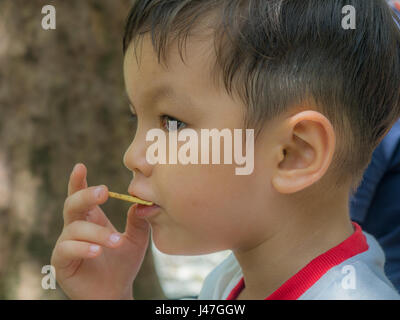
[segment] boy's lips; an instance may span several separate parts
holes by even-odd
[[[158,205],[153,201],[148,198],[149,197],[143,196],[139,193],[135,192],[130,188],[129,187],[128,192],[130,195],[146,201],[154,203],[152,204],[154,205]]]
[[[137,204],[136,210],[135,213],[136,215],[142,218],[149,218],[158,214],[158,209],[160,209],[160,208],[156,203],[145,196],[142,196],[140,193],[133,191],[133,188],[129,187],[128,192],[131,195],[135,197],[139,198],[143,200],[148,201],[153,203],[154,204],[150,206],[141,204]]]
[[[150,218],[157,215],[159,212],[160,207],[159,206],[154,204],[151,206],[144,205],[140,204],[138,204],[135,211],[136,216],[143,218]]]

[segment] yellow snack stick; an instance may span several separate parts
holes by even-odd
[[[125,201],[137,203],[150,206],[154,203],[147,201],[129,195],[121,194],[113,192],[108,192],[109,196],[113,198],[120,199]]]

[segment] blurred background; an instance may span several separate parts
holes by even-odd
[[[122,68],[122,38],[125,19],[131,5],[132,0],[88,0],[52,1],[0,0],[0,299],[68,299],[60,288],[46,290],[42,288],[42,267],[50,264],[51,252],[62,229],[62,211],[67,192],[68,179],[74,165],[81,161],[88,169],[88,185],[106,184],[112,191],[126,193],[132,174],[123,166],[123,156],[133,137],[134,129],[129,122],[129,109],[125,96]],[[134,286],[136,299],[171,299],[198,295],[202,281],[209,271],[230,253],[224,252],[201,256],[169,256],[161,253],[151,245]],[[124,230],[128,203],[110,199],[102,207],[119,232]],[[42,7],[49,4],[56,8],[56,29],[42,29]]]

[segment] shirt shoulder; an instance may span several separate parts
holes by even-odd
[[[368,250],[355,256],[332,268],[325,274],[308,290],[298,299],[317,300],[400,300],[400,295],[386,276],[384,272],[384,267],[385,259],[383,251],[373,236],[365,232],[363,232],[366,237],[369,246]]]
[[[373,236],[365,232],[363,232],[368,244],[367,250],[355,255],[339,264],[331,268],[325,273],[302,294],[298,299],[317,300],[345,300],[349,299],[356,300],[400,300],[400,296],[394,287],[385,275],[384,270],[385,257],[383,251],[378,243]],[[200,293],[197,299],[204,300],[219,300],[226,299],[239,282],[243,275],[240,266],[232,252],[228,257],[224,260],[209,273],[204,282]]]
[[[242,276],[241,268],[236,259],[233,253],[232,253],[227,257],[209,273],[205,279],[201,290],[198,297],[199,300],[222,300],[227,298],[230,292],[236,285],[239,281]]]

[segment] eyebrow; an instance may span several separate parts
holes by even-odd
[[[157,102],[167,97],[171,97],[173,100],[178,101],[184,101],[186,106],[187,105],[194,105],[190,98],[189,97],[185,95],[181,96],[169,85],[168,84],[164,84],[151,89],[149,89],[144,93],[145,97],[151,97],[149,100],[149,105],[154,106],[156,102]],[[126,97],[129,103],[129,106],[132,112],[134,112],[136,108],[130,99],[128,94],[126,91]]]

